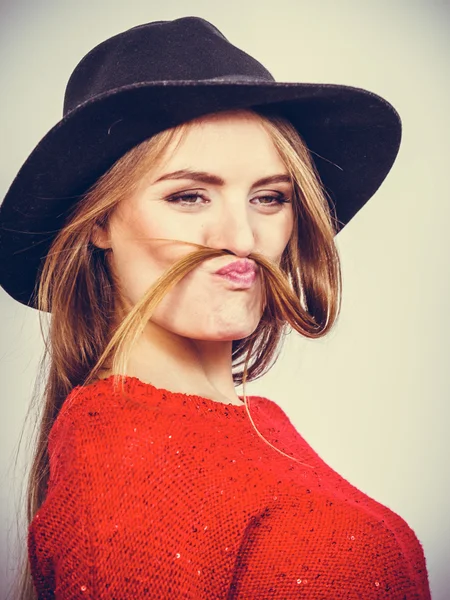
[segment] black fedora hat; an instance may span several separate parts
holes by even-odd
[[[374,194],[390,171],[398,152],[401,138],[401,119],[389,102],[374,93],[354,87],[334,84],[276,82],[266,68],[253,58],[230,43],[215,26],[201,18],[186,17],[170,21],[158,21],[134,27],[99,44],[82,59],[70,77],[65,94],[63,117],[36,146],[13,181],[0,208],[0,284],[11,297],[27,306],[36,307],[34,293],[38,275],[53,240],[64,224],[69,211],[87,189],[121,156],[138,143],[161,131],[200,116],[224,110],[243,108],[265,108],[287,118],[295,127],[306,142],[325,188],[335,208],[339,232]]]

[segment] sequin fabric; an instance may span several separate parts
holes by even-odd
[[[33,579],[39,598],[106,600],[139,599],[202,599],[407,600],[431,598],[423,549],[414,532],[399,515],[358,490],[325,463],[298,432],[280,406],[265,397],[248,396],[250,413],[260,432],[276,447],[310,467],[301,466],[270,447],[254,431],[244,405],[240,406],[160,389],[131,376],[125,379],[125,388],[132,402],[113,390],[113,377],[72,389],[62,407],[49,435],[50,475],[46,498],[28,529],[28,552]]]

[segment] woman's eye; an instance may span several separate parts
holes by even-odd
[[[265,206],[270,206],[274,204],[278,204],[280,205],[285,203],[289,203],[290,201],[288,198],[283,195],[271,196],[265,195],[267,196],[263,196],[255,198],[255,200],[262,201],[260,200],[265,200],[269,201],[260,203]]]
[[[181,194],[169,197],[165,201],[176,204],[180,204],[184,202],[188,205],[194,205],[199,204],[194,201],[198,198],[200,198],[203,200],[207,200],[202,194],[198,193],[187,193],[185,194]]]

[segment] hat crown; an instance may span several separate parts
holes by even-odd
[[[102,42],[90,51],[78,64],[72,74],[67,85],[64,102],[64,115],[86,102],[103,94],[117,90],[122,87],[154,82],[179,82],[223,79],[227,81],[239,80],[274,81],[273,76],[264,66],[252,57],[230,43],[216,27],[204,19],[196,17],[184,17],[171,21],[158,21],[134,27]]]

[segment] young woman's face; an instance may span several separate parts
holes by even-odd
[[[213,275],[215,271],[234,260],[247,257],[251,252],[257,252],[278,263],[291,235],[293,226],[293,203],[279,203],[280,199],[292,200],[292,190],[287,171],[268,134],[255,117],[243,111],[205,117],[186,132],[178,147],[169,148],[162,163],[143,180],[135,193],[121,203],[110,221],[110,237],[107,245],[111,247],[114,267],[129,301],[133,305],[140,300],[147,290],[170,266],[184,255],[196,250],[193,246],[167,242],[149,242],[149,238],[165,238],[197,243],[217,249],[226,249],[235,254],[205,260],[178,283],[157,306],[151,321],[176,334],[198,340],[233,340],[248,337],[256,328],[262,315],[261,304],[262,290],[259,274],[250,289],[234,289],[226,279]],[[262,179],[285,175],[286,181],[260,183]],[[181,171],[202,173],[196,176]]]

